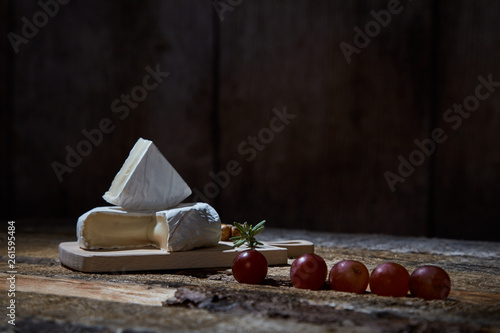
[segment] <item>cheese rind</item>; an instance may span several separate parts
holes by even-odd
[[[162,211],[156,213],[156,220],[162,225],[166,223],[169,229],[167,243],[167,251],[184,251],[199,247],[207,247],[217,245],[221,238],[221,223],[218,213],[209,204],[202,203],[182,204],[173,209]]]
[[[206,247],[218,245],[221,236],[220,219],[218,214],[210,205],[203,203],[192,203],[190,204],[183,204],[173,209],[160,211],[129,211],[113,206],[95,208],[82,215],[78,220],[77,227],[78,244],[81,248],[89,250],[135,248],[153,246],[166,251],[186,251],[198,247]]]
[[[115,177],[109,189],[103,196],[104,200],[111,204],[119,206],[127,210],[160,210],[175,207],[192,193],[189,187],[182,178],[156,147],[152,141],[140,138],[134,146],[119,172]]]

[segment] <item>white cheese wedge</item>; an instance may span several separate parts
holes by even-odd
[[[104,200],[111,204],[119,206],[127,210],[160,210],[175,207],[185,199],[192,193],[189,187],[173,167],[161,153],[152,141],[140,138],[134,146],[119,172],[115,177],[109,189],[103,196]]]
[[[128,211],[121,208],[112,206],[95,208],[80,216],[77,225],[77,232],[78,244],[81,248],[90,250],[103,249],[112,249],[135,248],[150,246],[154,246],[166,251],[185,251],[200,247],[208,247],[217,245],[221,237],[221,223],[218,213],[209,205],[205,203],[188,203],[168,210],[156,211]]]

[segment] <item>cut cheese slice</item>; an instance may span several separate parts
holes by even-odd
[[[140,138],[134,146],[119,172],[115,177],[109,189],[103,196],[104,200],[111,204],[119,206],[127,210],[159,210],[171,208],[176,206],[191,194],[191,190],[182,178],[151,141]]]
[[[168,227],[164,224],[158,224],[156,220],[154,211],[133,212],[124,210],[119,207],[113,206],[106,207],[98,207],[91,210],[79,217],[77,224],[77,233],[78,243],[81,248],[88,249],[115,248],[131,248],[144,247],[153,245],[160,248],[166,249],[166,238]],[[163,238],[163,242],[157,242]]]
[[[153,246],[169,252],[176,251],[185,251],[200,247],[208,247],[217,245],[221,237],[220,219],[218,213],[209,205],[205,203],[191,203],[189,204],[182,204],[173,209],[160,211],[129,211],[113,206],[95,208],[82,215],[78,220],[77,227],[77,234],[78,244],[81,248],[90,250],[107,249],[140,248],[142,247]]]

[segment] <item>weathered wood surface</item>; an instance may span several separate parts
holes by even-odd
[[[10,100],[11,87],[8,83],[12,77],[8,59],[11,55],[7,39],[3,38],[0,44],[0,103],[3,107],[0,113],[0,173],[6,175],[11,175],[10,150],[10,136],[12,133],[10,123],[11,107]],[[9,3],[3,0],[0,4],[0,36],[6,36],[8,32],[9,14]],[[0,201],[4,202],[6,208],[12,205],[11,181],[11,177],[7,177],[0,187]],[[2,214],[12,216],[9,209]]]
[[[394,261],[403,265],[410,271],[423,264],[439,265],[448,271],[452,280],[452,291],[447,301],[426,301],[412,297],[396,298],[375,296],[368,292],[362,295],[334,292],[325,287],[317,292],[292,288],[289,278],[290,265],[270,267],[268,276],[261,286],[238,284],[227,269],[178,270],[116,274],[85,274],[62,267],[58,260],[57,246],[61,242],[74,240],[74,234],[42,233],[39,228],[29,233],[18,231],[16,250],[17,260],[16,289],[17,312],[16,329],[25,332],[63,332],[70,330],[82,330],[90,332],[123,330],[145,332],[184,331],[217,332],[223,331],[322,332],[332,330],[343,332],[390,331],[475,331],[494,332],[500,330],[500,247],[498,243],[457,241],[437,239],[396,237],[392,236],[319,233],[294,230],[268,229],[260,235],[262,240],[281,239],[299,236],[317,244],[315,251],[325,259],[329,269],[336,262],[345,259],[359,260],[365,263],[370,271],[381,262]],[[0,289],[6,289],[5,273],[7,269],[5,252],[1,252],[0,271]],[[4,331],[13,331],[13,327],[1,321],[0,328]],[[2,297],[0,305],[4,308],[7,297]],[[1,243],[5,244],[6,235],[1,235]]]
[[[14,138],[9,142],[13,153],[10,163],[13,173],[9,195],[14,198],[11,219],[30,218],[36,210],[36,216],[54,217],[79,216],[82,212],[105,203],[101,197],[108,188],[138,137],[150,138],[189,184],[208,183],[208,173],[213,167],[213,144],[211,139],[212,95],[213,31],[209,28],[212,24],[212,7],[210,2],[190,1],[170,2],[162,1],[130,2],[104,1],[92,4],[76,1],[60,7],[58,13],[25,45],[20,45],[20,52],[12,57],[13,63],[8,64],[16,73],[14,82],[9,82],[15,94],[10,97],[14,108],[11,113]],[[103,134],[99,144],[69,172],[62,175],[63,181],[59,182],[51,165],[55,161],[66,164],[67,146],[75,150],[82,141],[88,140],[81,131],[98,130],[103,119],[110,119],[112,131]],[[21,34],[21,16],[31,18],[40,8],[37,2],[14,1],[11,31]],[[169,76],[146,80],[149,86],[157,86],[147,92],[147,98],[133,99],[136,87],[143,86],[145,77],[150,74],[147,67],[156,72],[157,66],[160,72],[168,72]],[[129,102],[124,101],[123,95],[129,95]],[[30,204],[30,210],[23,209]]]
[[[406,158],[416,147],[413,140],[427,138],[434,127],[450,128],[441,118],[445,110],[474,92],[477,75],[493,73],[493,79],[500,82],[498,18],[500,9],[496,1],[401,1],[402,11],[391,16],[391,21],[347,63],[339,46],[341,42],[353,44],[357,27],[364,31],[366,24],[375,20],[370,11],[386,10],[389,1],[279,1],[273,0],[233,1],[222,22],[211,1],[169,1],[149,0],[138,3],[118,1],[72,1],[59,7],[57,14],[14,54],[5,35],[9,32],[22,33],[24,16],[30,21],[41,8],[38,1],[2,1],[0,6],[2,42],[0,70],[6,86],[0,92],[6,110],[1,112],[0,170],[5,176],[1,186],[0,215],[1,219],[74,218],[103,202],[101,198],[139,135],[152,140],[192,187],[204,193],[228,221],[268,219],[268,225],[328,231],[367,232],[499,240],[500,230],[499,180],[498,115],[500,92],[494,92],[457,131],[447,131],[449,138],[392,193],[384,178],[384,171],[397,172],[399,154]],[[105,117],[111,119],[115,127],[60,183],[51,166],[54,161],[65,163],[66,145],[74,149],[86,138],[81,131],[96,129]],[[125,110],[113,112],[112,102],[143,84],[147,66],[171,73],[125,116]],[[262,132],[266,146],[254,156],[238,150],[238,146],[272,125],[273,109],[284,110],[298,116],[277,133]],[[209,174],[226,170],[228,161],[237,161],[242,169],[226,185],[204,189],[209,184],[217,184]]]
[[[51,278],[26,275],[21,275],[16,278],[16,289],[23,292],[40,294],[45,295],[54,295],[66,297],[88,298],[99,300],[132,304],[153,305],[161,305],[163,301],[175,295],[176,289],[136,285],[131,285],[108,282],[87,281],[72,279]],[[9,274],[0,274],[1,280],[1,289],[5,290],[9,289],[6,278],[10,276]]]
[[[398,155],[412,151],[413,140],[426,134],[431,103],[427,87],[431,79],[428,71],[430,39],[420,36],[429,36],[431,27],[429,1],[414,2],[401,6],[402,13],[392,16],[390,24],[348,64],[339,47],[340,42],[352,44],[355,33],[352,29],[357,26],[361,28],[372,19],[369,11],[385,9],[387,5],[377,1],[366,2],[362,5],[352,2],[318,2],[296,1],[285,6],[279,1],[243,3],[221,23],[221,95],[220,100],[221,138],[221,166],[233,158],[241,164],[243,170],[222,193],[221,213],[237,221],[266,219],[274,226],[284,227],[291,226],[313,230],[349,232],[377,232],[425,236],[428,201],[428,163],[423,165],[392,194],[384,177],[385,170],[396,171]],[[261,130],[272,127],[273,107],[281,112],[285,106],[288,113],[296,117],[280,124],[284,129],[270,136],[264,131],[252,156],[249,137],[260,137]],[[411,33],[416,24],[420,34]],[[245,141],[243,149],[238,151],[238,146]]]
[[[439,37],[437,54],[440,74],[436,77],[437,83],[436,126],[444,128],[449,138],[437,149],[435,175],[435,234],[439,236],[477,238],[481,235],[493,235],[489,239],[499,240],[500,234],[499,224],[500,214],[500,179],[499,174],[500,156],[499,143],[500,113],[500,62],[496,59],[500,59],[500,23],[498,19],[500,11],[500,3],[496,1],[481,1],[472,3],[467,1],[439,1],[440,28],[436,31]],[[456,112],[452,121],[445,122],[444,113],[449,109],[454,109],[455,104],[463,104],[463,116]],[[487,80],[490,75],[495,83],[493,87],[482,87],[479,92],[484,98],[476,97],[477,87],[482,82],[477,78],[481,76]],[[478,103],[474,106],[474,97]]]

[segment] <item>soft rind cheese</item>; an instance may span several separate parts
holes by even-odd
[[[203,203],[182,204],[173,209],[156,212],[156,219],[158,224],[163,225],[165,222],[168,226],[167,251],[184,251],[199,247],[205,247],[217,245],[221,238],[221,223],[218,213],[210,205]]]
[[[140,138],[134,146],[119,172],[115,177],[109,189],[103,196],[104,200],[111,204],[119,206],[127,210],[161,210],[171,208],[176,206],[193,193],[187,184],[161,153],[152,141]]]
[[[220,218],[216,211],[210,205],[203,203],[191,203],[189,204],[182,204],[172,209],[159,211],[128,211],[121,208],[112,206],[95,208],[80,216],[77,223],[77,234],[78,244],[81,248],[90,250],[136,248],[153,246],[169,252],[176,251],[185,251],[200,247],[208,247],[217,245],[221,236]]]

